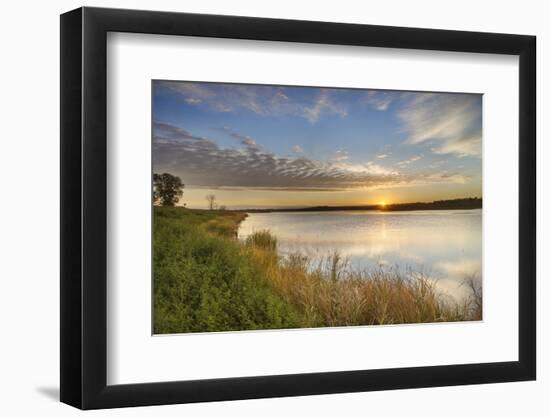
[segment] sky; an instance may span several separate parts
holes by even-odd
[[[206,194],[214,194],[218,205],[231,209],[301,207],[325,205],[385,204],[471,197],[481,197],[482,96],[477,94],[434,93],[398,91],[169,81],[153,80],[152,85],[153,113],[152,117],[153,169],[155,173],[168,173],[179,176],[185,185],[184,193],[178,204],[193,208],[207,208]]]

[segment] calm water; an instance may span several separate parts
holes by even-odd
[[[299,251],[317,260],[337,251],[349,260],[353,267],[362,268],[378,267],[409,268],[424,272],[435,279],[439,288],[443,291],[459,298],[464,295],[465,287],[460,285],[466,274],[481,274],[482,250],[482,219],[481,210],[447,210],[439,211],[382,212],[368,211],[313,212],[291,213],[253,213],[240,225],[239,238],[244,238],[255,231],[268,229],[278,238],[279,252],[283,257],[286,253]]]

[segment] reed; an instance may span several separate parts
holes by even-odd
[[[473,287],[480,280],[467,282],[473,293],[468,299],[461,303],[437,290],[436,283],[423,273],[411,270],[402,271],[396,267],[381,267],[361,270],[355,269],[338,253],[334,253],[320,261],[311,260],[307,256],[296,253],[280,258],[270,250],[256,248],[251,253],[263,267],[268,281],[279,295],[297,308],[303,314],[303,323],[304,327],[367,325],[438,322],[481,319],[481,297],[480,286]]]

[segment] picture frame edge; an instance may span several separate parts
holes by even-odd
[[[61,15],[60,64],[60,111],[61,205],[60,290],[60,401],[78,408],[88,409],[324,394],[534,380],[536,374],[536,36],[500,34],[307,21],[96,8],[83,7]],[[107,351],[106,330],[107,323],[106,306],[106,186],[106,36],[109,31],[137,31],[136,25],[150,12],[155,16],[145,28],[158,25],[158,32],[180,36],[184,31],[173,22],[201,19],[200,28],[193,26],[186,28],[192,36],[199,36],[213,26],[223,28],[211,33],[211,37],[232,37],[259,35],[265,40],[280,40],[292,42],[313,41],[312,34],[298,35],[304,26],[326,28],[318,43],[342,44],[335,42],[363,30],[369,34],[359,38],[362,46],[397,47],[400,33],[413,33],[400,48],[510,54],[520,56],[520,113],[519,139],[520,176],[519,347],[519,361],[491,363],[333,372],[165,382],[108,386],[106,382]],[[230,23],[238,21],[242,25],[234,32]],[[282,28],[283,34],[273,32],[278,24]],[[434,34],[438,35],[437,43],[427,38]],[[480,43],[471,43],[477,36],[482,38]],[[388,40],[383,37],[392,32],[394,36]],[[447,43],[451,49],[437,49]]]

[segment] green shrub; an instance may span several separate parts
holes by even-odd
[[[264,278],[265,274],[261,267],[245,252],[237,240],[229,237],[233,235],[244,215],[235,213],[206,213],[179,208],[155,207],[154,220],[154,333],[174,333],[263,329],[298,327],[299,321],[293,307],[274,292]]]

